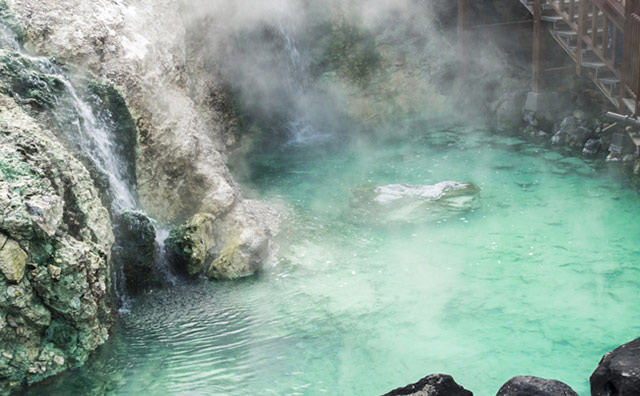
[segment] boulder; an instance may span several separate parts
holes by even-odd
[[[224,280],[234,279],[250,275],[260,268],[270,257],[272,244],[271,240],[277,231],[277,218],[271,208],[257,201],[246,200],[236,204],[231,211],[221,218],[205,213],[197,214],[185,223],[172,231],[166,242],[167,257],[177,270],[190,276],[203,273],[211,279]]]
[[[605,354],[596,369],[590,377],[591,391],[591,396],[636,396],[640,395],[640,337],[632,341],[617,348],[611,352]]]
[[[567,385],[559,381],[530,376],[518,376],[511,379],[501,387],[496,396],[577,396],[579,395]]]
[[[116,220],[114,229],[117,242],[112,249],[113,255],[113,260],[117,267],[123,269],[125,280],[125,285],[128,292],[132,294],[138,293],[147,288],[153,283],[153,276],[155,249],[155,241],[156,233],[155,228],[151,220],[143,213],[135,211],[125,211]]]
[[[193,276],[202,273],[209,258],[213,256],[213,250],[216,246],[213,228],[215,217],[206,213],[201,213],[194,216],[184,224],[177,227],[172,230],[165,244],[167,257],[175,268],[180,272]]]
[[[405,387],[396,389],[382,396],[473,396],[473,393],[458,385],[450,375],[440,374],[434,374],[428,376],[413,384],[411,384]]]
[[[595,136],[595,131],[588,127],[585,122],[579,120],[573,116],[565,117],[560,125],[560,128],[552,138],[552,143],[561,145],[565,144],[573,148],[583,148],[586,142]]]
[[[594,156],[599,153],[603,146],[602,141],[601,139],[589,139],[585,144],[585,145],[582,152],[584,156]]]
[[[228,215],[216,223],[215,230],[218,243],[215,258],[206,268],[206,274],[210,279],[225,280],[234,279],[251,275],[262,267],[271,258],[273,236],[277,233],[278,221],[277,216],[271,207],[258,201],[246,200],[241,205],[237,205]]]

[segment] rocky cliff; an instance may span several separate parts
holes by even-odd
[[[205,69],[200,53],[194,52],[195,43],[186,37],[187,25],[182,18],[184,3],[173,1],[116,1],[98,0],[89,2],[78,0],[62,3],[40,0],[9,0],[8,4],[25,30],[25,47],[34,54],[55,54],[57,59],[84,67],[117,87],[124,97],[138,129],[136,168],[137,187],[142,206],[149,215],[161,222],[176,224],[186,221],[196,214],[213,216],[216,234],[207,236],[214,241],[211,259],[230,249],[240,249],[241,255],[261,264],[269,256],[270,240],[275,230],[273,222],[255,214],[271,212],[263,203],[244,200],[241,191],[230,175],[227,165],[226,150],[233,142],[235,121],[223,83],[214,69]],[[243,276],[254,270],[241,263],[236,265]]]
[[[5,391],[25,382],[32,383],[85,362],[91,352],[106,340],[113,317],[109,295],[110,283],[109,255],[113,239],[109,214],[102,204],[99,194],[88,171],[57,139],[51,132],[42,129],[37,121],[25,112],[9,97],[0,93],[0,273],[0,391]]]

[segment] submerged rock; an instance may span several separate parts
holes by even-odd
[[[436,220],[449,217],[453,214],[468,211],[477,207],[477,196],[480,190],[475,184],[446,181],[432,185],[418,185],[396,184],[381,186],[362,186],[353,190],[350,204],[356,219],[386,223],[424,221]]]
[[[603,356],[597,368],[590,377],[591,392],[592,396],[635,396],[640,395],[640,337],[630,342],[619,347]]]
[[[120,215],[115,224],[115,230],[118,243],[113,249],[113,260],[117,266],[122,268],[125,276],[125,283],[127,291],[132,294],[138,293],[147,288],[153,283],[153,273],[156,231],[151,221],[144,213],[132,211],[127,211]]]
[[[433,374],[422,379],[418,382],[405,387],[396,389],[382,396],[473,396],[472,392],[465,389],[461,386],[457,384],[451,376],[442,374]]]
[[[530,376],[518,376],[511,379],[501,387],[496,396],[577,396],[579,395],[567,385],[559,381]]]
[[[6,392],[24,383],[33,383],[83,363],[95,349],[107,339],[113,316],[109,291],[109,264],[110,250],[114,240],[108,211],[103,206],[89,173],[84,166],[59,143],[53,134],[42,129],[36,120],[25,113],[13,99],[0,93],[0,393]]]
[[[374,192],[378,195],[373,199],[380,204],[387,204],[405,198],[416,198],[424,200],[434,201],[444,198],[449,198],[461,196],[468,196],[476,194],[479,190],[476,186],[471,183],[461,183],[450,181],[446,181],[433,185],[418,185],[394,184],[377,187]]]

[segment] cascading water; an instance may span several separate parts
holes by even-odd
[[[116,153],[115,137],[113,131],[97,118],[89,104],[81,100],[74,86],[62,76],[56,76],[63,82],[66,89],[72,98],[77,117],[73,123],[77,129],[77,135],[82,152],[90,157],[101,172],[108,177],[113,202],[112,207],[117,214],[127,210],[135,210],[139,208],[134,192],[134,188],[129,181],[129,177],[126,173],[126,167],[123,163],[123,159]]]
[[[326,138],[326,134],[319,131],[305,116],[305,109],[312,108],[306,91],[307,79],[307,68],[304,60],[299,48],[297,36],[297,30],[293,19],[287,12],[285,8],[280,9],[281,14],[278,25],[279,34],[283,42],[283,49],[287,57],[286,64],[285,84],[286,84],[289,97],[295,101],[295,106],[289,114],[289,119],[286,124],[286,129],[289,135],[289,144],[294,145],[306,145]]]
[[[111,205],[110,210],[114,223],[118,222],[121,216],[126,213],[135,213],[148,218],[143,212],[137,198],[134,176],[127,158],[122,152],[132,149],[122,142],[115,127],[110,113],[95,95],[90,95],[81,78],[77,84],[70,80],[60,66],[50,59],[43,57],[31,56],[22,49],[14,33],[4,25],[0,24],[0,45],[12,56],[25,60],[35,73],[57,82],[61,89],[55,91],[37,78],[30,75],[30,82],[46,93],[47,97],[54,98],[50,114],[54,123],[63,134],[63,138],[91,162],[99,174],[106,178]],[[164,258],[164,240],[168,235],[167,230],[158,226],[150,219],[156,229],[154,264],[155,276],[163,284],[174,284],[175,280]],[[122,265],[116,265],[113,270],[113,288],[122,311],[129,309],[129,299],[126,292],[124,271]]]

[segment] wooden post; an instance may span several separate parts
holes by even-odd
[[[578,8],[578,28],[577,35],[576,58],[576,72],[578,76],[581,76],[582,67],[582,63],[583,55],[582,57],[583,43],[583,39],[585,19],[585,1],[579,1]]]
[[[465,35],[467,16],[467,0],[458,0],[458,17],[457,26],[458,54],[459,72],[460,78],[465,79],[467,78],[467,69],[466,46],[466,39]]]
[[[533,11],[534,9],[533,38],[533,44],[532,69],[533,73],[532,80],[532,91],[537,93],[542,91],[540,56],[540,46],[541,24],[541,0],[534,0]]]

